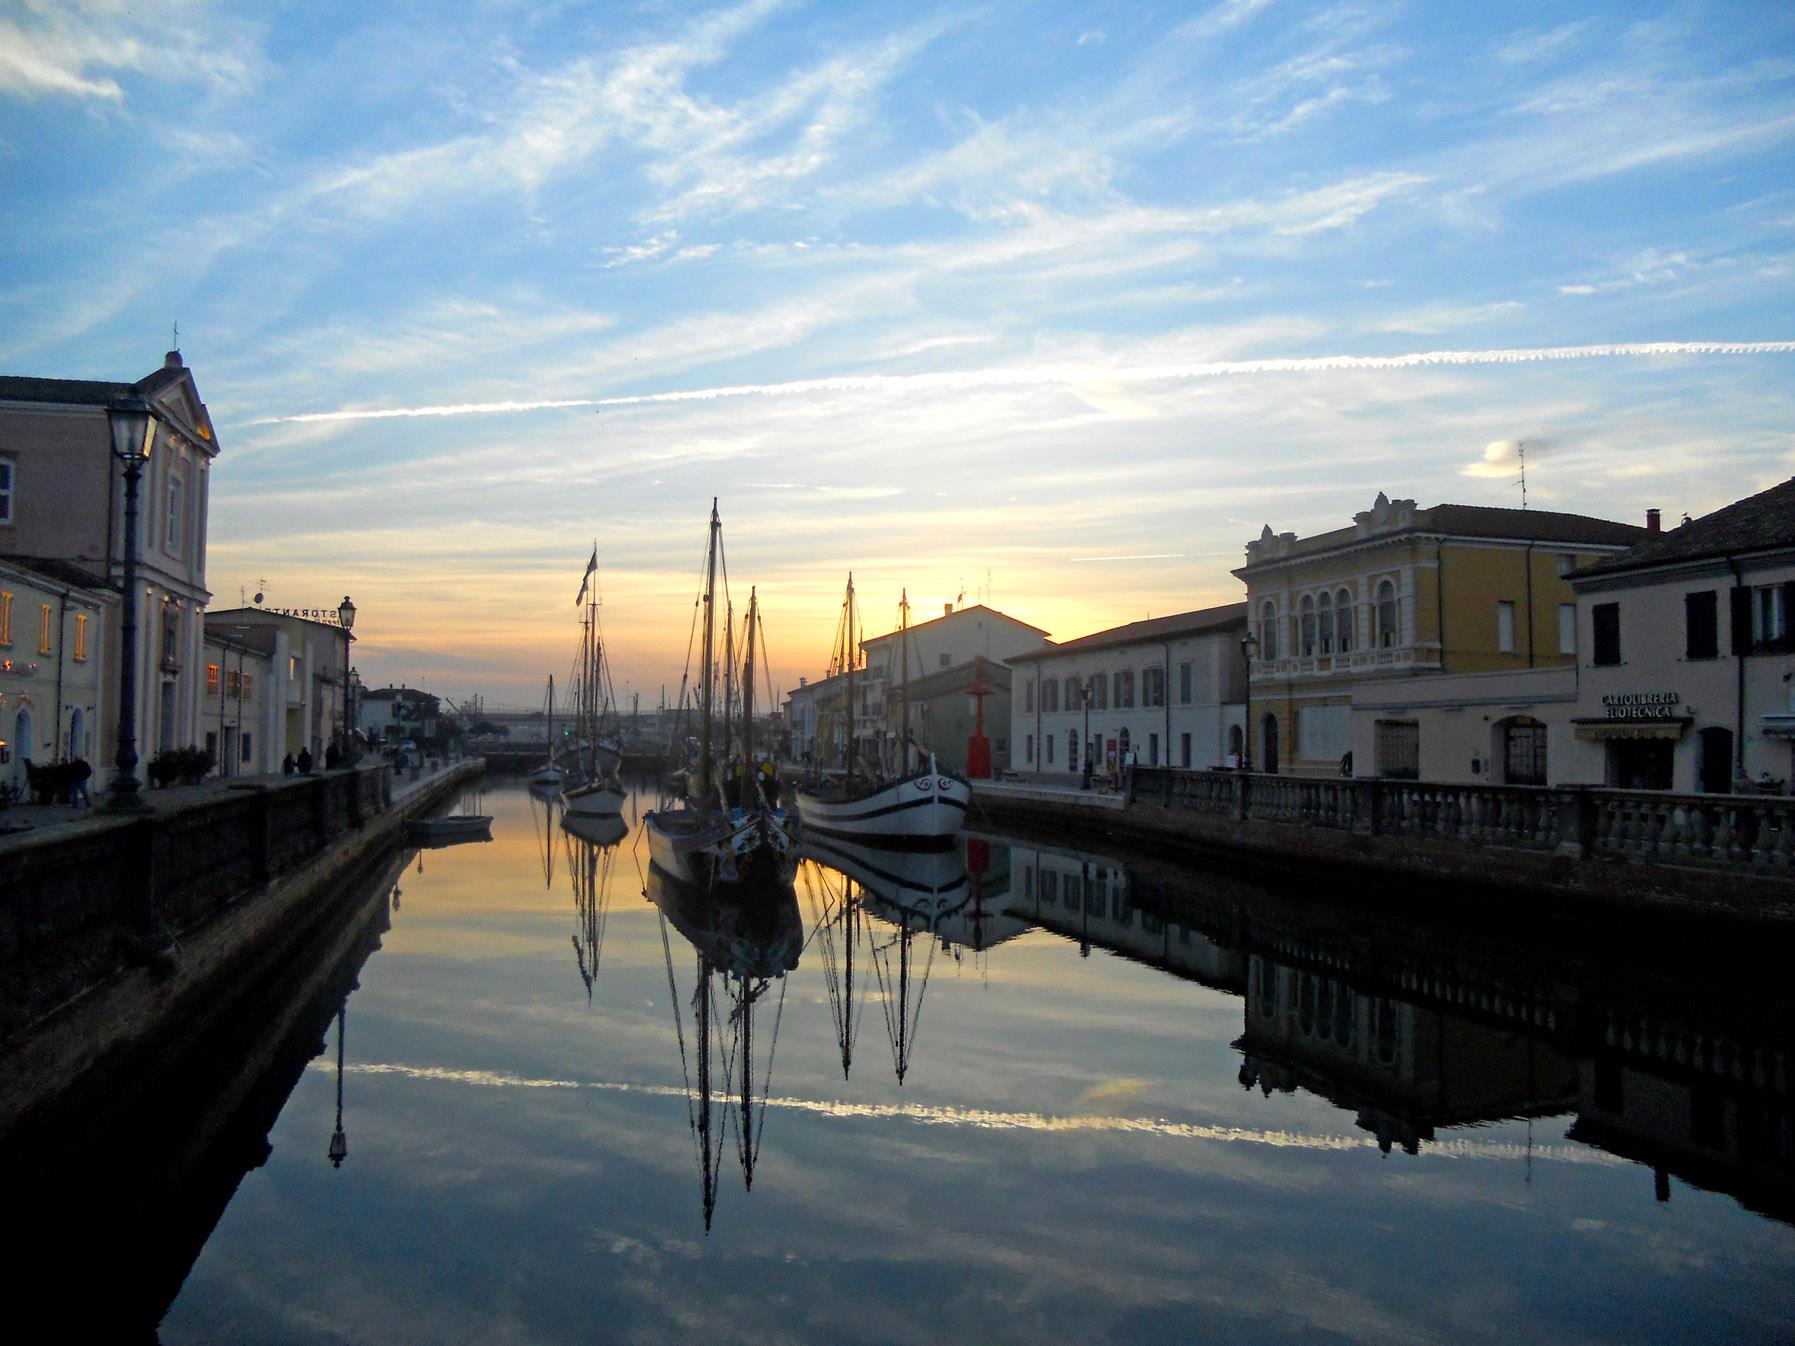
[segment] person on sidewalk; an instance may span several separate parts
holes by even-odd
[[[297,759],[297,766],[299,773],[307,775],[312,774],[315,762],[309,748],[303,747]]]
[[[342,753],[334,738],[325,750],[324,766],[326,771],[333,771],[339,769],[342,764]]]
[[[281,768],[283,775],[290,776],[294,774],[297,769],[297,765],[293,754],[289,752],[283,759]]]

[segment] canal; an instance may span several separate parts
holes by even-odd
[[[1543,931],[1456,927],[1370,906],[1347,893],[1279,891],[1165,862],[984,833],[948,857],[885,857],[838,848],[802,865],[792,899],[743,914],[663,889],[648,871],[636,797],[618,839],[571,837],[523,787],[498,783],[463,801],[495,815],[492,843],[394,855],[307,964],[245,1005],[226,1041],[197,1044],[126,1101],[93,1101],[84,1202],[154,1264],[122,1283],[120,1313],[166,1341],[660,1342],[701,1334],[755,1342],[1776,1341],[1795,1323],[1787,962],[1624,950]]]

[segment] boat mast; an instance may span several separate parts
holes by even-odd
[[[747,783],[757,781],[754,771],[753,748],[753,684],[755,653],[755,630],[757,619],[757,589],[752,586],[745,639],[746,653],[743,669],[742,684],[744,785],[743,804],[747,804]]]
[[[546,762],[547,766],[553,766],[555,761],[554,728],[554,685],[552,672],[548,678],[548,698]]]
[[[729,763],[733,760],[735,728],[733,715],[736,702],[735,665],[735,639],[733,627],[733,601],[729,600],[725,607],[724,690],[723,712],[724,724],[724,738],[723,749],[725,782],[730,770]]]
[[[908,697],[908,674],[909,662],[908,629],[909,606],[906,587],[902,592],[900,605],[901,625],[900,655],[902,662],[900,696],[902,708],[899,775],[907,776],[910,769],[909,749],[910,739],[910,707]]]
[[[857,645],[854,629],[854,586],[851,572],[849,572],[845,602],[846,614],[844,625],[844,659],[846,666],[846,722],[847,726],[846,779],[851,782],[854,773],[856,738],[856,709],[854,699],[854,673],[857,660]]]
[[[704,593],[704,631],[702,647],[700,797],[708,800],[712,787],[713,765],[711,734],[712,722],[712,671],[714,652],[714,595],[717,543],[720,526],[716,498],[713,498],[713,509],[710,521],[706,587]]]

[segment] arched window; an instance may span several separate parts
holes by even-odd
[[[1267,599],[1262,605],[1259,637],[1260,641],[1260,657],[1266,660],[1276,660],[1279,656],[1277,633],[1277,617],[1275,603]]]
[[[1333,597],[1329,592],[1322,592],[1317,601],[1317,616],[1319,652],[1325,656],[1334,653],[1334,622]]]
[[[1300,654],[1305,657],[1312,657],[1316,652],[1316,619],[1314,596],[1306,595],[1301,600],[1299,610],[1299,626]]]
[[[1339,653],[1351,653],[1354,647],[1355,628],[1353,600],[1350,591],[1343,588],[1337,592],[1335,600],[1336,645]]]
[[[1391,580],[1385,579],[1378,582],[1376,590],[1376,604],[1375,608],[1376,626],[1375,638],[1378,648],[1392,648],[1400,642],[1396,586]]]

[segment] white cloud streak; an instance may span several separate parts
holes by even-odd
[[[1580,360],[1795,354],[1795,339],[1751,342],[1671,341],[1481,350],[1444,350],[1385,356],[1330,355],[1129,366],[1049,366],[935,372],[906,375],[848,375],[762,384],[747,384],[601,398],[499,401],[410,407],[298,413],[249,421],[246,425],[297,424],[520,413],[543,410],[624,408],[753,396],[797,396],[843,392],[909,393],[1004,387],[1162,382],[1252,375],[1403,370],[1420,368],[1505,365]]]

